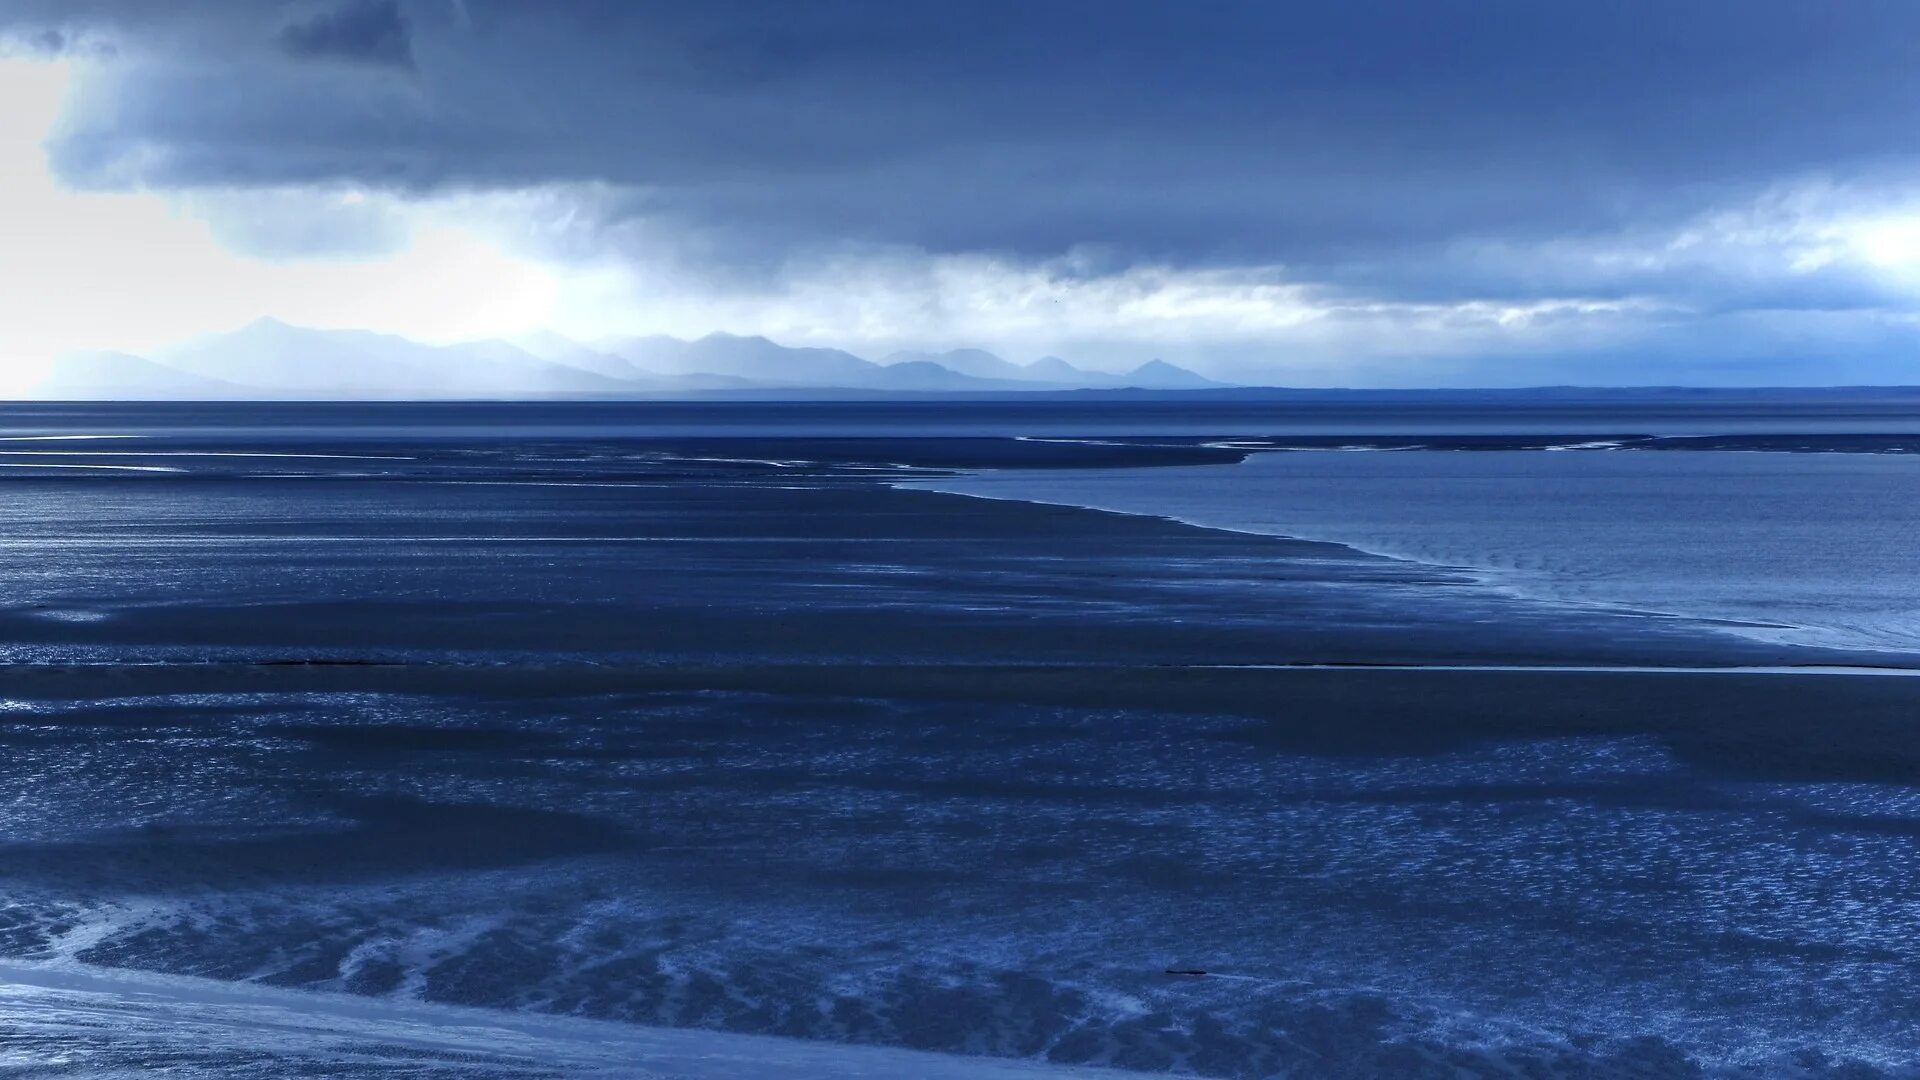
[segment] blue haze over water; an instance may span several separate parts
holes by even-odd
[[[39,406],[0,413],[0,790],[0,1072],[6,1075],[375,1076],[956,1076],[1097,1068],[1195,1076],[1911,1077],[1920,1002],[1920,678],[1702,670],[1907,662],[1909,491],[1915,415],[1895,409],[1663,410],[872,404],[854,405]],[[1266,452],[1300,444],[1448,447],[1387,452]],[[1727,633],[1727,618],[1785,625]]]

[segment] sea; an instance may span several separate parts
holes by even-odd
[[[1630,444],[1603,442],[1549,448],[1563,452],[1345,447],[1254,454],[1238,465],[1141,469],[1004,471],[918,484],[935,490],[1166,517],[1197,526],[1328,541],[1398,560],[1462,571],[1486,586],[1579,609],[1607,608],[1689,618],[1766,640],[1910,654],[1920,650],[1920,456],[1911,452],[1633,451]]]
[[[1920,499],[1920,408],[1893,402],[1207,401],[219,404],[14,404],[0,412],[0,1076],[365,1077],[1920,1077]]]

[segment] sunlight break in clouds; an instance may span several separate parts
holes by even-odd
[[[235,326],[264,315],[320,327],[366,327],[435,342],[520,332],[545,321],[555,288],[550,272],[432,214],[431,208],[403,209],[408,226],[397,251],[376,258],[262,259],[231,251],[209,226],[259,203],[259,195],[225,202],[219,194],[81,193],[64,189],[48,172],[41,143],[54,126],[67,84],[89,60],[0,59],[0,186],[0,237],[0,385],[18,385],[49,355],[73,349],[145,350],[176,339]],[[290,190],[278,193],[272,211],[281,222],[328,218],[325,211],[367,196],[351,191]]]

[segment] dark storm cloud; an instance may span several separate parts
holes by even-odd
[[[415,190],[593,180],[641,189],[648,211],[741,229],[1040,254],[1094,242],[1168,258],[1314,260],[1456,234],[1600,228],[1693,212],[1730,192],[1813,168],[1877,168],[1919,150],[1919,7],[1871,3],[1540,4],[1515,0],[1277,4],[977,0],[963,4],[702,2],[421,3],[334,6],[188,3],[172,16],[166,47],[127,67],[120,107],[72,117],[58,159],[73,178],[97,183],[248,184],[346,180]],[[234,27],[258,27],[263,43],[303,54],[418,64],[420,84],[400,96],[376,74],[349,83],[249,54]],[[117,16],[150,28],[169,19],[129,1]],[[87,3],[66,20],[115,18],[113,5]]]
[[[280,47],[291,56],[365,63],[410,69],[414,67],[409,25],[396,0],[354,0],[337,9],[324,12],[283,27],[277,38]]]
[[[663,242],[712,273],[772,272],[794,252],[846,244],[1048,260],[1072,251],[1083,265],[1273,266],[1334,296],[1419,304],[1554,296],[1647,297],[1708,312],[1740,308],[1850,310],[1904,302],[1859,265],[1811,259],[1787,271],[1765,241],[1713,236],[1672,251],[1671,238],[1713,213],[1813,177],[1876,192],[1903,188],[1920,150],[1920,6],[1877,0],[1548,4],[1529,0],[1349,0],[1319,3],[1110,0],[906,2],[395,0],[269,3],[255,0],[0,0],[0,23],[20,32],[86,33],[120,45],[121,59],[93,70],[49,146],[57,170],[82,187],[227,188],[351,184],[418,194],[591,184],[586,223],[567,242],[657,259]]]

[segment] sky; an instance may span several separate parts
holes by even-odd
[[[0,369],[73,349],[145,350],[268,315],[306,326],[371,328],[440,343],[550,329],[578,338],[727,331],[880,356],[897,349],[989,348],[1021,362],[1049,354],[1115,370],[1158,356],[1231,381],[1313,386],[1920,383],[1920,5],[1872,0],[1254,2],[786,0],[0,0]]]

